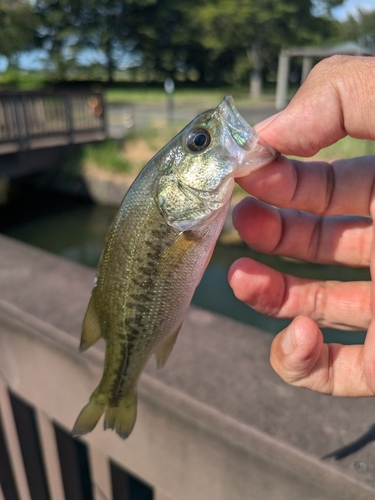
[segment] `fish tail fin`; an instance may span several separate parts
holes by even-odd
[[[122,439],[126,439],[130,434],[135,424],[137,413],[137,394],[135,391],[121,398],[116,406],[108,406],[105,413],[104,429],[113,429]]]
[[[91,397],[89,402],[81,411],[74,425],[72,433],[74,437],[83,435],[91,432],[94,428],[107,407],[107,402],[102,395],[96,395],[95,390]]]

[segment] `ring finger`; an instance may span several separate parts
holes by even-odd
[[[302,279],[277,271],[251,259],[242,258],[233,263],[229,271],[228,279],[236,297],[261,313],[278,318],[291,318],[301,315],[308,316],[317,322],[319,326],[324,327],[353,330],[351,329],[366,330],[369,326],[371,317],[370,298],[370,282],[345,282]]]
[[[370,253],[373,234],[372,221],[369,217],[357,216],[328,216],[324,217],[290,209],[278,209],[253,198],[246,198],[235,209],[233,213],[233,222],[240,236],[251,248],[264,253],[287,256],[298,259],[324,264],[342,264],[350,266],[367,267],[370,263]]]

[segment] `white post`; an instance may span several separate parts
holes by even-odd
[[[301,80],[301,84],[305,81],[308,75],[311,70],[313,65],[313,61],[312,57],[303,57],[302,68]]]
[[[20,500],[31,500],[31,498],[20,445],[10,399],[5,383],[0,379],[0,416],[2,424],[6,443],[12,468],[12,470],[17,490]]]
[[[36,408],[36,417],[39,433],[41,448],[45,469],[46,477],[51,498],[51,500],[64,500],[65,498],[63,483],[61,473],[60,463],[56,440],[53,424],[44,411]]]
[[[288,84],[289,68],[289,61],[290,57],[282,50],[279,56],[278,69],[277,81],[276,92],[275,106],[277,110],[281,110],[286,107],[287,101]]]
[[[90,468],[92,483],[92,489],[94,500],[108,500],[112,499],[112,493],[110,469],[109,460],[107,456],[99,450],[92,446],[88,446]]]

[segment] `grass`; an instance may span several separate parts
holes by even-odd
[[[375,154],[375,142],[356,139],[349,137],[345,137],[336,143],[332,145],[327,148],[323,149],[317,153],[314,158],[324,160],[331,160],[353,158],[360,156],[373,155]]]
[[[207,89],[177,89],[173,95],[175,106],[180,107],[193,105],[197,107],[208,108],[215,107],[222,99],[226,95],[232,95],[236,101],[236,105],[261,105],[274,102],[274,93],[264,93],[260,99],[256,101],[250,100],[247,88],[227,88]],[[156,106],[165,105],[166,98],[166,94],[163,88],[121,89],[116,88],[105,90],[105,96],[107,103],[127,103],[141,105]]]
[[[101,142],[87,145],[82,148],[82,155],[81,159],[82,165],[88,164],[92,164],[104,169],[107,170],[119,172],[129,172],[131,169],[131,165],[124,156],[122,146],[121,144],[113,140],[108,140]]]
[[[107,140],[101,143],[91,144],[83,147],[82,154],[82,164],[93,164],[100,168],[110,171],[137,174],[150,159],[162,148],[184,127],[185,123],[176,122],[172,124],[168,124],[164,121],[160,121],[160,123],[156,122],[149,126],[141,130],[133,130],[126,137],[124,144],[111,140]],[[375,154],[375,142],[369,141],[365,141],[346,137],[335,144],[320,151],[313,159],[330,161],[338,159],[351,158],[372,154]]]
[[[107,169],[120,170],[128,168],[132,173],[136,173],[146,164],[148,160],[170,141],[188,122],[176,121],[169,125],[165,118],[166,95],[161,84],[160,88],[136,88],[127,89],[115,88],[106,90],[106,101],[114,103],[131,103],[141,110],[143,121],[149,108],[150,123],[139,129],[135,128],[128,133],[126,137],[123,150],[116,153],[114,145],[104,144],[103,148],[87,149],[86,154],[90,160],[99,164],[103,161],[103,167]],[[272,91],[264,93],[261,99],[253,104],[249,98],[247,88],[191,89],[181,89],[177,87],[174,97],[175,107],[180,111],[209,108],[217,105],[225,94],[230,94],[234,96],[237,106],[249,108],[257,106],[270,105],[270,114],[274,99],[274,95]],[[335,144],[320,151],[313,159],[329,161],[342,158],[352,158],[371,154],[375,154],[375,143],[370,141],[364,141],[346,137]],[[124,161],[129,167],[121,167]],[[121,157],[114,159],[116,155]]]

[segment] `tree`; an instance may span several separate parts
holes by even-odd
[[[114,70],[120,66],[125,54],[131,54],[139,63],[145,80],[160,80],[168,76],[188,78],[212,84],[241,82],[245,71],[251,70],[252,94],[260,93],[262,74],[276,67],[278,54],[283,46],[296,44],[317,43],[329,37],[335,25],[329,14],[331,8],[344,0],[243,0],[203,0],[193,3],[182,0],[34,0],[35,10],[41,19],[36,43],[49,51],[57,69],[59,77],[64,77],[77,59],[78,54],[86,48],[96,49],[103,55],[109,81],[113,80]]]
[[[54,65],[56,74],[58,78],[62,78],[66,77],[68,67],[73,57],[74,45],[77,40],[77,34],[80,27],[79,15],[79,11],[81,4],[80,0],[73,2],[69,0],[36,0],[34,4],[34,11],[38,16],[39,22],[34,41],[35,47],[45,49],[48,53],[50,59]]]
[[[112,82],[115,69],[126,51],[134,50],[136,43],[135,29],[136,13],[146,0],[138,2],[134,0],[35,0],[35,10],[39,16],[41,21],[36,40],[36,44],[48,50],[55,63],[60,77],[66,76],[66,71],[71,61],[75,59],[81,50],[89,48],[102,52],[105,57],[108,80]]]
[[[217,68],[230,68],[232,58],[228,57],[231,49],[218,53],[202,45],[196,23],[190,20],[188,3],[184,0],[35,0],[35,9],[41,20],[35,44],[46,49],[54,63],[59,78],[65,78],[72,72],[79,53],[86,48],[98,50],[103,54],[109,81],[113,80],[114,70],[119,67],[126,54],[130,54],[130,58],[139,63],[143,78],[147,80],[160,80],[172,75],[173,79],[181,75],[195,80],[208,81],[214,77],[219,84],[221,74]]]
[[[32,40],[37,23],[37,19],[35,15],[32,11],[32,6],[27,0],[0,0],[0,55],[9,57],[18,52],[27,48],[29,44]]]
[[[375,10],[370,11],[360,8],[359,7],[354,15],[350,15],[347,20],[343,24],[343,28],[344,38],[347,40],[357,40],[362,45],[371,49],[375,52]]]
[[[194,16],[195,22],[200,25],[202,45],[213,50],[218,54],[227,51],[229,47],[236,49],[237,53],[246,53],[251,69],[251,95],[256,97],[260,94],[263,69],[266,61],[275,56],[283,46],[287,45],[313,43],[326,34],[331,26],[331,20],[327,15],[332,7],[341,4],[344,0],[322,0],[318,2],[311,0],[266,0],[262,2],[255,0],[202,0],[190,16]],[[317,11],[321,16],[314,15]]]

